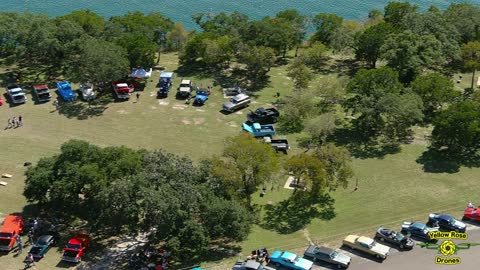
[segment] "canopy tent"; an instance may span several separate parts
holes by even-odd
[[[132,72],[129,76],[133,78],[147,78],[151,77],[152,69],[151,67],[147,72],[146,70],[142,68],[137,68],[139,69],[134,68],[133,70],[132,68]]]

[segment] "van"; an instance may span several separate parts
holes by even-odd
[[[5,219],[2,227],[0,231],[0,251],[9,251],[13,249],[15,242],[15,236],[21,234],[23,230],[24,224],[22,219],[20,216],[12,215],[8,215]]]

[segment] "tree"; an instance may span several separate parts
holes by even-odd
[[[312,39],[314,41],[319,41],[329,46],[330,46],[334,33],[338,31],[342,25],[343,19],[335,14],[319,13],[314,17],[313,22],[316,27],[316,32],[313,34]]]
[[[74,81],[79,82],[85,82],[89,81],[95,84],[105,84],[119,79],[129,72],[129,63],[126,52],[122,47],[107,41],[86,37],[85,37],[76,41],[74,52],[70,55],[68,60],[69,64],[67,71],[68,76]]]
[[[252,78],[259,78],[265,76],[266,74],[274,63],[276,59],[273,49],[265,47],[261,47],[245,45],[241,47],[238,58],[238,62],[245,64],[248,72]]]
[[[312,145],[322,145],[326,140],[327,136],[331,135],[336,129],[336,124],[337,120],[334,113],[324,113],[314,118],[310,119],[306,122],[304,130],[309,136],[309,142],[306,148],[310,149]]]
[[[289,9],[280,12],[276,14],[276,19],[285,21],[293,26],[293,42],[296,47],[295,53],[295,57],[297,57],[299,47],[304,39],[307,31],[308,25],[308,20],[306,16],[300,14],[297,10],[293,9]]]
[[[232,164],[236,171],[232,172],[235,175],[239,175],[241,179],[243,189],[245,194],[247,208],[252,209],[251,201],[251,197],[259,185],[269,180],[269,178],[273,172],[275,172],[278,166],[278,161],[275,152],[271,146],[258,140],[249,134],[243,133],[237,136],[228,138],[226,141],[226,145],[222,155],[224,157],[227,164]]]
[[[152,12],[146,15],[138,11],[133,12],[128,12],[127,14],[120,16],[111,16],[110,21],[114,24],[119,25],[121,30],[125,33],[136,34],[145,36],[149,41],[155,41],[155,33],[159,31],[166,33],[172,29],[174,24],[171,20],[165,17],[158,12]]]
[[[466,44],[462,45],[461,49],[461,53],[464,64],[465,67],[472,70],[472,74],[471,89],[474,89],[475,71],[480,68],[480,42],[476,41],[472,41],[474,42],[469,42]]]
[[[475,153],[480,147],[480,126],[479,122],[480,116],[480,103],[473,101],[462,101],[464,102],[455,103],[437,116],[433,122],[434,128],[432,132],[432,146],[437,147],[435,148],[447,147],[450,151],[458,153]]]
[[[309,84],[309,83],[313,78],[314,77],[312,71],[305,65],[301,59],[297,58],[296,58],[287,69],[288,73],[286,74],[293,80],[295,88],[300,89],[307,88]]]
[[[171,42],[172,43],[175,50],[179,50],[182,49],[188,40],[188,32],[186,31],[181,23],[175,23],[171,31],[167,33],[167,40]]]
[[[448,21],[449,24],[454,26],[460,34],[462,43],[467,43],[471,41],[477,41],[480,37],[480,7],[469,3],[451,3],[449,7],[445,11],[443,14],[444,18]]]
[[[91,10],[86,9],[84,10],[75,10],[68,14],[58,17],[57,16],[57,20],[64,20],[71,21],[77,24],[88,34],[95,37],[99,37],[105,29],[105,22],[103,18]]]
[[[128,59],[130,64],[131,69],[132,68],[141,66],[146,68],[154,66],[155,61],[155,54],[157,50],[156,44],[145,36],[140,34],[133,34],[127,33],[117,40],[117,44],[124,48],[126,50]]]
[[[222,12],[214,16],[209,13],[200,13],[192,15],[192,18],[195,22],[205,32],[211,33],[217,36],[223,36],[227,35],[232,37],[238,35],[240,31],[242,31],[249,21],[248,17],[244,14],[235,11],[234,13],[228,14]]]
[[[325,185],[329,188],[329,191],[335,191],[338,187],[347,188],[349,179],[350,179],[354,176],[350,154],[348,150],[342,147],[338,147],[331,143],[329,143],[324,145],[318,146],[315,151],[314,156],[318,158],[322,163],[325,171],[326,179]]]
[[[304,127],[304,120],[311,116],[315,114],[318,109],[316,105],[319,100],[315,95],[314,91],[308,88],[301,91],[295,91],[290,97],[286,99],[286,103],[283,109],[283,113],[281,115],[279,119],[279,123],[280,127],[283,131],[293,133],[302,131]]]
[[[303,56],[305,63],[306,63],[314,68],[319,69],[321,66],[325,58],[325,54],[327,50],[327,47],[323,44],[319,42],[315,42],[306,50],[305,51]]]
[[[442,65],[446,62],[445,56],[442,52],[442,44],[432,35],[419,35],[414,33],[409,30],[407,30],[399,34],[392,35],[387,39],[382,47],[383,57],[388,61],[388,65],[399,72],[400,80],[405,83],[409,83],[414,80],[417,75],[421,73],[423,69],[435,69]]]
[[[389,24],[395,28],[398,29],[404,18],[406,16],[411,13],[413,13],[417,11],[418,7],[417,5],[411,5],[410,3],[406,2],[398,2],[390,1],[384,8],[384,18],[385,22]]]
[[[295,193],[297,190],[304,190],[313,197],[319,196],[323,190],[325,185],[325,178],[324,167],[322,163],[319,159],[314,156],[305,153],[301,153],[291,157],[286,161],[284,165],[284,169],[288,172],[294,177],[295,183]]]
[[[454,88],[453,82],[448,78],[438,73],[431,73],[419,76],[412,82],[411,86],[412,90],[422,98],[424,109],[424,114],[431,116],[437,112],[441,110],[444,103],[450,102],[456,95]]]
[[[204,39],[203,41],[205,50],[204,50],[202,58],[204,63],[209,66],[213,68],[228,66],[229,63],[234,53],[233,46],[229,37],[227,36],[223,36],[213,39]]]
[[[368,137],[375,137],[383,134],[387,139],[394,141],[407,135],[407,131],[410,126],[421,120],[423,116],[422,111],[423,107],[419,96],[404,90],[401,84],[398,80],[398,73],[387,67],[371,70],[361,69],[349,83],[347,87],[347,91],[355,95],[347,100],[344,105],[347,110],[351,110],[357,116],[353,123],[361,131]]]
[[[330,46],[336,51],[349,51],[355,48],[355,37],[363,28],[362,24],[356,21],[343,21],[341,28],[332,35],[331,40]]]
[[[356,58],[366,61],[371,68],[375,68],[377,60],[380,58],[380,50],[390,33],[392,33],[393,29],[391,26],[385,23],[379,23],[372,26],[367,29],[362,33],[358,34],[355,39],[355,52]]]

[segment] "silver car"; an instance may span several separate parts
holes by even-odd
[[[239,109],[249,106],[249,105],[251,102],[250,98],[248,95],[244,94],[239,94],[231,98],[229,102],[225,102],[223,105],[223,110],[229,112],[233,112]]]

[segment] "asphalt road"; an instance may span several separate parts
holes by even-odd
[[[371,257],[355,251],[350,252],[350,248],[338,250],[352,257],[352,261],[349,270],[376,270],[380,269],[397,270],[414,270],[418,269],[427,270],[473,270],[480,269],[480,246],[474,246],[469,249],[465,249],[459,250],[456,254],[449,257],[457,257],[461,258],[461,263],[457,265],[440,265],[435,263],[435,257],[440,255],[437,250],[422,248],[416,245],[412,251],[399,251],[392,246],[390,255],[385,261],[381,262],[377,261]],[[475,243],[480,243],[480,227],[474,225],[468,224],[467,230],[468,236],[468,240],[452,240],[456,244],[464,242]],[[312,269],[337,269],[328,265],[320,264],[322,265],[317,265]],[[439,240],[440,244],[443,240]]]

